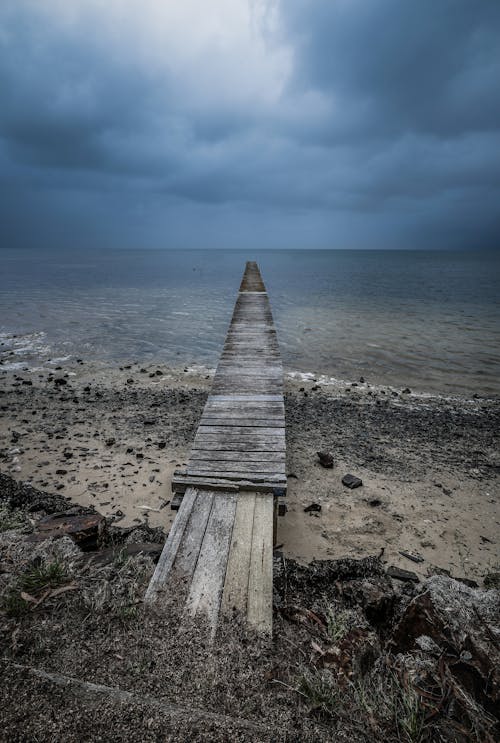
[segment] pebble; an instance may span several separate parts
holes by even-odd
[[[346,474],[342,479],[342,484],[348,488],[353,489],[359,487],[363,484],[361,479],[351,474]]]

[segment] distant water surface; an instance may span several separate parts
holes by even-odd
[[[4,365],[38,363],[49,358],[70,356],[107,361],[133,360],[216,365],[246,260],[257,260],[269,291],[286,369],[317,373],[353,380],[363,375],[367,381],[445,393],[500,394],[500,254],[480,252],[339,251],[156,251],[140,250],[43,252],[1,250],[0,345]]]

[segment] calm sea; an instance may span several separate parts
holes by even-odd
[[[1,250],[0,339],[4,364],[34,364],[65,356],[111,361],[162,361],[171,363],[215,365],[221,348],[246,259],[258,261],[270,295],[286,370],[318,373],[353,381],[363,375],[367,381],[448,393],[500,394],[500,253],[477,252],[340,251],[105,251],[68,251],[64,253]]]

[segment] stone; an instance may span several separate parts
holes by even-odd
[[[333,468],[333,457],[331,453],[327,452],[317,452],[318,459],[322,467],[327,468]]]
[[[307,513],[316,512],[320,512],[322,509],[321,505],[316,503],[312,503],[310,504],[304,508],[304,512]]]
[[[351,474],[346,474],[342,479],[342,484],[348,488],[353,489],[359,487],[363,484],[361,479]]]

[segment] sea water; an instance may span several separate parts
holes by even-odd
[[[411,251],[217,251],[110,250],[20,251],[0,250],[0,356],[4,368],[16,368],[55,359],[79,358],[113,362],[135,361],[215,366],[222,346],[246,260],[258,260],[271,300],[285,369],[355,381],[362,376],[370,382],[450,394],[500,395],[500,254],[495,252]]]

